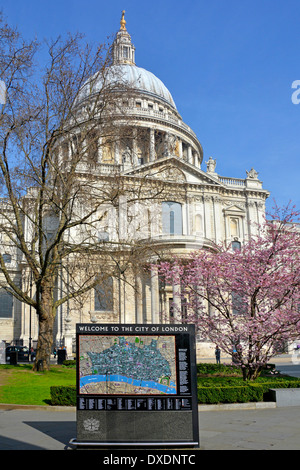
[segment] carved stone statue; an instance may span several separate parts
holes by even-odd
[[[206,162],[205,162],[207,166],[207,172],[210,173],[215,173],[216,164],[216,160],[214,159],[210,156],[208,161]]]
[[[168,145],[169,151],[171,155],[174,155],[175,153],[176,148],[177,140],[176,136],[172,135],[169,135],[168,141]]]
[[[258,179],[258,172],[256,172],[252,167],[251,170],[249,172],[247,171],[246,170],[247,178],[252,179]]]

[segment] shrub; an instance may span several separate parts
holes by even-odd
[[[51,386],[50,389],[51,401],[51,405],[62,406],[76,406],[76,386]]]
[[[76,367],[76,360],[72,359],[74,360],[65,360],[63,361],[63,365],[67,367]]]

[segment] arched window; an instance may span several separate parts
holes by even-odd
[[[12,318],[13,314],[13,298],[12,294],[11,294],[4,289],[0,289],[0,317],[3,318]]]
[[[113,311],[113,278],[109,277],[102,282],[95,286],[94,291],[94,311]]]
[[[182,209],[181,204],[176,202],[171,201],[167,201],[162,203],[162,230],[164,234],[177,235],[182,235]]]

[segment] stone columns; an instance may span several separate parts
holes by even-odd
[[[132,148],[132,162],[133,166],[137,166],[138,164],[138,154],[137,137],[137,130],[135,127],[133,130]]]
[[[114,144],[114,162],[116,165],[120,163],[119,146],[119,142],[116,140]]]
[[[179,281],[177,282],[179,283],[173,283],[173,287],[172,285],[173,291],[173,313],[174,323],[181,323],[181,287]]]
[[[187,235],[189,234],[188,227],[188,203],[186,202],[185,201],[182,205],[182,235]]]
[[[103,141],[102,137],[99,137],[98,142],[98,162],[100,162],[101,164],[103,157]]]
[[[181,158],[182,160],[183,154],[183,150],[182,141],[180,138],[178,141],[178,146],[179,158]]]
[[[150,128],[149,147],[149,156],[150,162],[154,161],[155,159],[155,138],[154,129]]]
[[[136,277],[136,285],[135,283],[136,289],[135,297],[136,299],[136,323],[140,324],[144,322],[143,319],[143,308],[142,289],[142,279],[141,275],[138,274]]]
[[[65,328],[64,341],[64,345],[66,348],[67,356],[66,358],[71,355],[72,355],[72,340],[73,336],[71,328],[71,319],[68,315],[65,320]]]
[[[155,324],[155,323],[159,323],[159,294],[158,273],[156,267],[152,267],[151,270],[151,322]]]
[[[163,157],[165,157],[169,156],[170,152],[170,137],[169,133],[166,132],[164,135],[164,144]]]
[[[188,155],[187,157],[188,163],[193,164],[193,158],[192,149],[191,145],[188,145]]]

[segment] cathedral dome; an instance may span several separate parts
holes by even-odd
[[[167,88],[162,81],[151,72],[144,69],[135,65],[125,64],[113,66],[120,68],[120,72],[124,81],[131,89],[139,91],[150,95],[154,98],[157,97],[163,100],[176,109],[174,101],[171,94]]]
[[[169,155],[174,155],[196,165],[200,165],[203,158],[203,152],[202,147],[196,135],[190,127],[184,123],[178,111],[170,91],[158,77],[151,72],[135,64],[135,47],[125,26],[124,11],[122,13],[121,27],[116,34],[110,49],[109,65],[100,69],[85,82],[76,98],[75,105],[79,118],[86,122],[86,112],[101,110],[104,124],[106,117],[114,119],[129,129],[135,135],[141,135],[134,143],[127,145],[135,155],[135,162],[131,161],[131,165],[137,165],[137,161],[145,163]],[[119,154],[124,150],[116,149],[115,161],[119,161]],[[143,147],[149,136],[150,140],[148,150]],[[107,150],[106,161],[111,157],[107,156],[115,150]],[[141,140],[142,136],[146,137],[143,143]],[[108,123],[112,122],[108,118]]]
[[[105,87],[119,90],[123,86],[128,87],[130,91],[141,93],[147,95],[153,99],[161,100],[166,104],[170,105],[173,109],[177,111],[175,103],[170,92],[161,80],[151,72],[143,68],[136,66],[135,61],[135,48],[131,41],[131,38],[125,26],[124,11],[121,22],[121,27],[117,34],[112,46],[112,65],[103,72],[98,72],[85,83],[82,88],[77,99],[77,103],[89,98],[98,93]]]
[[[99,93],[105,82],[105,86],[123,85],[128,87],[132,91],[136,91],[147,95],[153,99],[159,99],[176,109],[176,106],[170,92],[160,79],[156,77],[153,73],[135,65],[129,64],[116,64],[108,68],[105,75],[105,79],[102,75],[97,76],[97,74],[87,81],[80,92],[80,96],[78,98],[78,102],[95,94]]]

